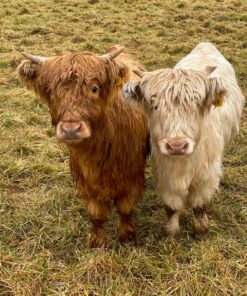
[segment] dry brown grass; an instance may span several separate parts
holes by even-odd
[[[247,237],[247,186],[246,182],[247,166],[247,115],[243,116],[241,132],[234,145],[227,153],[224,160],[225,174],[221,184],[221,192],[216,195],[210,207],[212,226],[209,234],[204,240],[196,240],[192,237],[189,216],[185,216],[182,222],[184,226],[181,236],[175,240],[166,237],[163,230],[165,214],[161,201],[154,196],[152,176],[148,167],[145,198],[139,205],[136,212],[138,232],[138,247],[121,248],[116,241],[117,235],[115,226],[117,219],[114,213],[108,228],[110,243],[109,250],[90,251],[87,247],[88,220],[84,210],[76,199],[69,172],[66,149],[56,143],[47,110],[34,96],[18,83],[15,70],[21,59],[19,52],[24,50],[36,54],[51,56],[62,52],[88,50],[102,53],[106,47],[116,43],[125,45],[150,69],[172,66],[200,41],[207,40],[213,41],[235,67],[241,87],[247,96],[247,71],[246,67],[247,45],[247,2],[243,0],[194,1],[150,0],[134,1],[126,0],[52,1],[2,0],[0,12],[0,156],[0,295],[8,296],[75,295],[141,295],[247,295]]]

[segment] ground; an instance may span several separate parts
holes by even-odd
[[[165,211],[159,198],[155,196],[153,181],[149,166],[147,167],[145,196],[136,209],[136,220],[138,239],[137,246],[121,247],[117,241],[117,216],[113,214],[107,229],[109,234],[109,249],[90,251],[87,246],[89,225],[87,216],[76,195],[68,168],[68,155],[65,147],[57,144],[47,109],[33,94],[25,89],[17,79],[16,68],[22,59],[20,52],[24,51],[46,56],[53,56],[63,52],[89,50],[102,54],[108,46],[117,43],[123,45],[149,69],[171,67],[201,41],[212,41],[234,66],[243,92],[247,96],[247,12],[247,2],[243,0],[194,1],[152,0],[87,0],[58,1],[48,0],[2,0],[0,12],[0,216],[0,295],[8,296],[71,295],[114,295],[118,296],[183,295],[247,295],[247,179],[247,114],[243,114],[240,134],[224,158],[224,173],[219,192],[214,196],[209,211],[212,223],[210,232],[204,239],[194,239],[191,229],[191,215],[187,214],[182,220],[182,234],[174,240],[165,236],[164,227],[166,219]]]

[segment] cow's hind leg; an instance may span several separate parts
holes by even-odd
[[[133,219],[133,210],[136,202],[139,197],[138,195],[133,192],[129,195],[121,198],[118,198],[115,202],[120,218],[119,235],[119,240],[122,244],[123,243],[130,241],[135,240],[136,235],[135,233],[135,229]]]
[[[95,200],[89,200],[86,205],[89,216],[92,223],[92,227],[90,237],[89,244],[90,248],[95,248],[104,246],[106,241],[105,229],[104,226],[108,219],[110,211],[110,205],[109,203]]]

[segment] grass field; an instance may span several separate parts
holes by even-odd
[[[88,50],[103,54],[105,48],[116,43],[124,45],[149,69],[172,66],[198,43],[206,40],[214,42],[236,69],[238,79],[245,95],[247,94],[247,1],[241,0],[195,1],[151,0],[87,0],[58,1],[46,0],[0,0],[0,208],[0,296],[89,295],[143,296],[160,295],[247,295],[247,112],[243,116],[240,134],[231,149],[227,151],[224,160],[224,177],[220,186],[220,192],[216,194],[210,206],[211,232],[202,240],[195,239],[191,233],[191,216],[187,215],[182,218],[183,231],[177,239],[167,238],[164,232],[165,211],[160,200],[155,196],[152,175],[147,167],[145,197],[136,210],[136,219],[138,239],[137,247],[121,247],[117,241],[117,216],[113,213],[108,228],[110,245],[108,250],[89,250],[87,246],[89,223],[85,212],[77,199],[68,168],[68,155],[65,147],[57,144],[46,107],[41,104],[32,93],[26,90],[17,80],[16,69],[22,58],[19,52],[25,51],[40,55],[53,56],[63,52]]]

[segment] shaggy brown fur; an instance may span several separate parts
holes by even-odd
[[[38,64],[28,60],[24,60],[18,69],[19,76],[26,86],[34,90],[48,105],[54,126],[61,122],[71,122],[82,121],[90,132],[91,136],[79,142],[66,142],[70,155],[70,166],[72,175],[77,187],[81,192],[89,215],[93,225],[90,240],[90,247],[99,247],[105,244],[105,236],[104,225],[108,218],[112,203],[116,206],[120,217],[120,240],[123,242],[134,238],[135,234],[132,216],[134,207],[138,199],[142,196],[144,184],[144,171],[146,155],[147,127],[147,121],[145,116],[127,103],[122,98],[122,84],[129,79],[137,79],[132,69],[144,69],[141,65],[125,53],[121,53],[115,60],[108,60],[89,52],[72,53],[57,57],[47,59],[43,62]],[[116,50],[116,45],[109,50]]]

